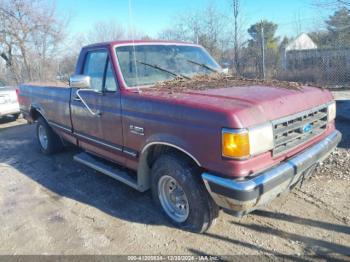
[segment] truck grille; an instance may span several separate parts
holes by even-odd
[[[324,106],[317,108],[278,120],[272,122],[274,130],[274,142],[273,157],[287,151],[307,141],[316,136],[320,135],[326,128],[328,121],[327,122],[328,115],[327,106]]]

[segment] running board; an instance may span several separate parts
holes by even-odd
[[[84,152],[74,156],[74,160],[91,168],[95,170],[111,177],[135,189],[139,191],[144,191],[139,186],[136,179],[135,179],[116,165],[108,161],[99,158]]]

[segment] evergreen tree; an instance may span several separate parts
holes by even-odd
[[[261,77],[262,73],[263,67],[262,48],[264,46],[265,56],[265,64],[267,71],[266,73],[269,75],[273,74],[277,67],[278,61],[278,46],[279,38],[275,36],[276,32],[278,28],[278,24],[265,20],[252,25],[251,25],[248,32],[251,37],[248,43],[248,51],[252,56],[256,69]]]
[[[326,21],[328,32],[329,30],[329,38],[333,46],[338,47],[350,47],[350,10],[344,7],[336,11],[331,17],[330,15],[329,20]]]

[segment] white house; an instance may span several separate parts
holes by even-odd
[[[285,50],[286,52],[294,50],[307,50],[316,49],[318,48],[316,44],[314,42],[306,33],[303,33],[301,34],[289,44],[287,46]]]

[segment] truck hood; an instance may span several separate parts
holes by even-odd
[[[248,127],[301,112],[318,106],[330,102],[333,98],[329,91],[318,88],[306,86],[299,90],[266,86],[243,86],[241,87],[234,87],[214,89],[210,89],[198,91],[187,91],[180,93],[171,94],[157,91],[152,91],[163,99],[168,98],[177,103],[182,104],[184,103],[199,108],[203,108],[211,110],[223,112],[229,116],[231,127]]]

